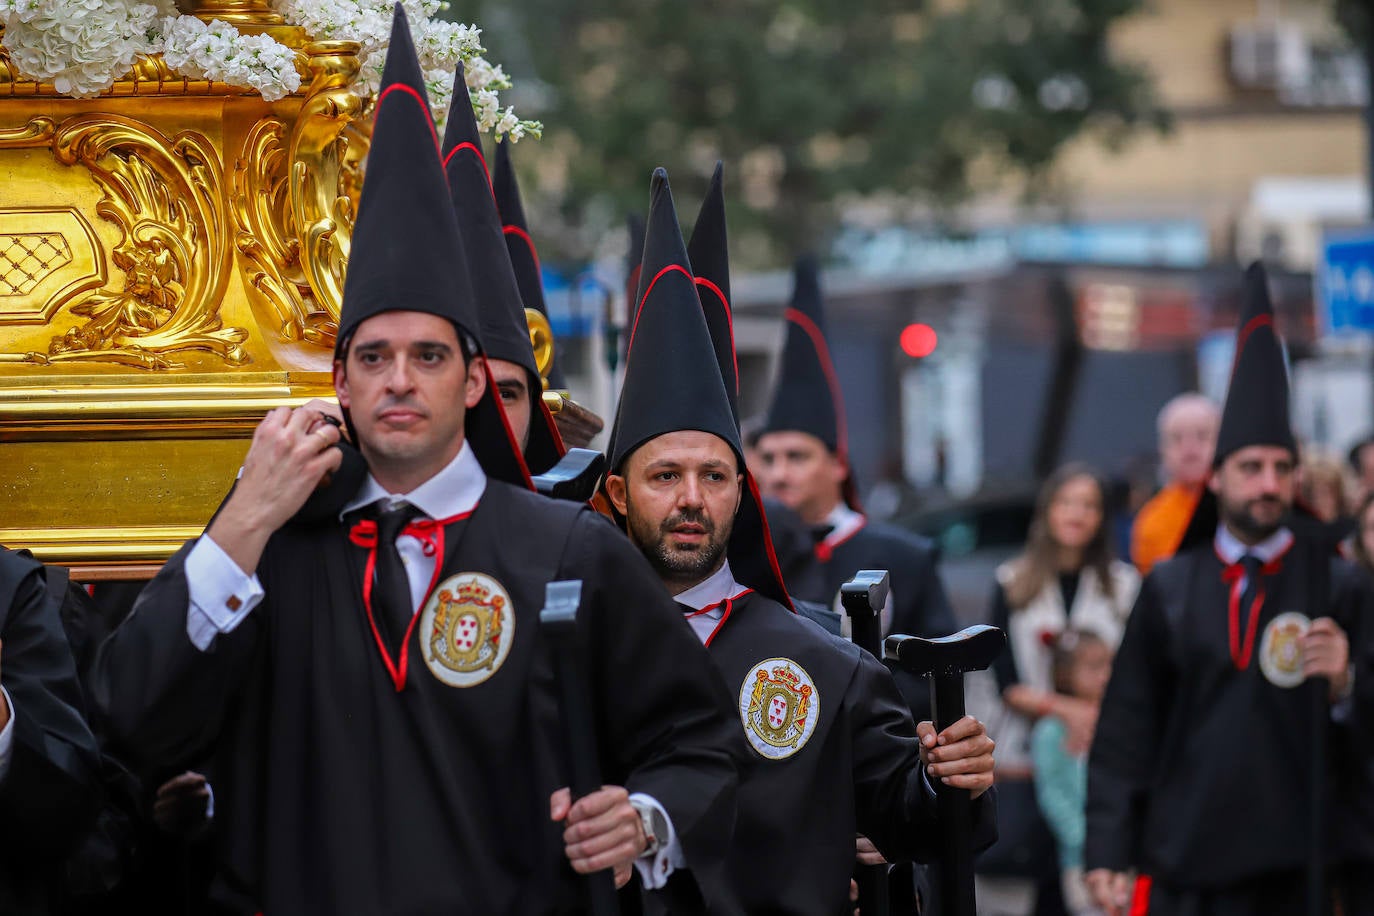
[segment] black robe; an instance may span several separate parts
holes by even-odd
[[[608,522],[581,506],[550,501],[492,480],[470,518],[448,527],[435,601],[458,573],[481,573],[499,582],[509,594],[510,652],[482,683],[453,688],[440,681],[427,657],[426,616],[421,617],[409,642],[409,669],[404,691],[397,692],[371,634],[360,595],[365,555],[340,524],[277,531],[257,568],[267,597],[237,628],[200,653],[186,637],[187,589],[182,548],[144,592],[134,612],[100,649],[95,671],[97,695],[124,740],[164,764],[190,758],[219,739],[215,786],[227,841],[223,880],[248,912],[359,914],[537,914],[581,911],[581,884],[566,863],[560,826],[549,821],[549,795],[568,782],[551,658],[538,626],[548,580],[583,580],[579,629],[584,636],[605,782],[648,794],[664,805],[677,831],[691,872],[719,911],[727,911],[721,841],[733,824],[736,764],[746,751],[729,717],[729,701],[700,647],[643,559]]]
[[[101,761],[95,740],[83,716],[81,688],[55,603],[49,602],[43,567],[36,561],[0,547],[0,682],[14,703],[10,767],[0,783],[0,912],[10,916],[48,913],[62,863],[92,823],[101,805]]]
[[[1252,659],[1243,671],[1232,660],[1228,619],[1229,585],[1222,581],[1223,565],[1209,542],[1156,566],[1144,582],[1118,652],[1089,759],[1085,868],[1138,869],[1166,888],[1190,892],[1236,887],[1288,870],[1299,887],[1309,841],[1311,687],[1282,688],[1269,681],[1261,667],[1265,629],[1281,613],[1332,617],[1348,634],[1357,679],[1347,719],[1328,720],[1329,862],[1374,861],[1369,723],[1374,706],[1374,657],[1371,652],[1374,604],[1365,574],[1299,538],[1274,575],[1263,577],[1267,594],[1257,624]],[[1308,596],[1315,563],[1330,562],[1328,607],[1315,612]],[[1248,625],[1241,611],[1240,632]]]
[[[938,574],[936,551],[930,542],[914,534],[889,525],[867,521],[860,529],[828,551],[823,546],[817,550],[821,584],[818,593],[796,592],[804,599],[833,605],[841,587],[862,569],[889,570],[893,605],[889,633],[927,637],[948,636],[958,628]]]
[[[855,862],[855,833],[867,835],[890,861],[929,860],[941,852],[935,801],[925,786],[914,723],[888,671],[868,653],[755,592],[736,600],[708,643],[711,656],[737,703],[737,730],[746,731],[756,684],[765,684],[756,716],[767,716],[770,699],[785,676],[774,677],[781,661],[804,673],[795,686],[811,685],[807,716],[815,716],[814,728],[792,748],[774,749],[760,734],[773,734],[758,718],[750,736],[754,765],[739,787],[737,824],[729,855],[735,887],[748,913],[830,916],[851,912],[847,893]],[[976,805],[975,845],[981,850],[995,839],[995,805],[986,794]],[[758,748],[788,755],[773,760]],[[790,714],[795,724],[799,704]]]

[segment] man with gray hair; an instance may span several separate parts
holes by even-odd
[[[1217,406],[1207,397],[1195,392],[1187,392],[1176,396],[1166,403],[1159,413],[1157,422],[1160,456],[1165,478],[1164,487],[1140,509],[1132,526],[1130,546],[1131,559],[1143,574],[1148,573],[1154,564],[1173,555],[1191,518],[1210,472],[1220,415]]]

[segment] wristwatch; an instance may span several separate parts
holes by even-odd
[[[633,800],[630,803],[640,817],[646,840],[646,847],[641,856],[654,856],[668,840],[669,826],[666,818],[660,809],[655,805]]]

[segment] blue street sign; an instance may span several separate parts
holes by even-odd
[[[1326,233],[1323,238],[1321,263],[1316,275],[1318,308],[1324,332],[1328,334],[1374,333],[1374,226],[1356,230]]]

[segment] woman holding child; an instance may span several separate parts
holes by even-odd
[[[1013,817],[1028,824],[1026,835],[1043,829],[1031,784],[1030,733],[1035,721],[1051,717],[1062,731],[1062,750],[1071,757],[1083,757],[1091,743],[1098,710],[1097,700],[1056,690],[1053,668],[1056,648],[1064,632],[1090,633],[1111,653],[1119,642],[1141,581],[1134,567],[1113,558],[1106,523],[1105,488],[1096,473],[1085,465],[1069,464],[1052,474],[1042,486],[1024,552],[998,568],[990,622],[1006,631],[1010,648],[993,667],[1006,714],[996,737],[1000,749],[998,780],[1002,808],[1022,807]],[[1020,904],[1007,900],[1008,913],[1025,904],[1034,891],[1023,881]],[[1055,874],[1025,877],[1056,884]],[[1004,842],[1015,843],[1017,838],[1004,833]]]

